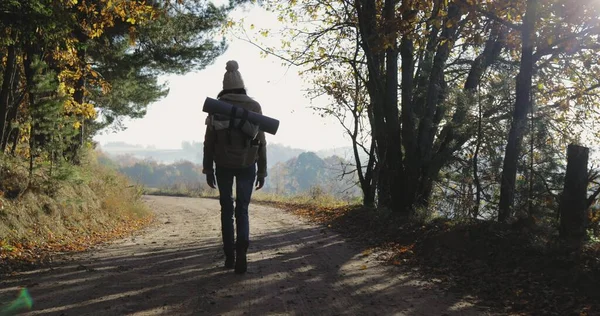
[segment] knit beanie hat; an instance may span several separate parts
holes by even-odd
[[[245,88],[243,80],[241,75],[238,70],[239,66],[236,60],[231,60],[226,63],[226,72],[223,79],[223,90],[225,90]]]

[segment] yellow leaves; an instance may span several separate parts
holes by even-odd
[[[130,26],[129,29],[129,34],[128,32],[129,38],[129,45],[133,47],[135,44],[137,40],[137,31],[135,27],[134,26]]]
[[[84,106],[82,110],[83,117],[89,119],[95,118],[97,113],[93,104],[88,103],[84,103]]]
[[[102,35],[106,29],[114,26],[116,21],[120,20],[133,25],[137,25],[157,17],[156,10],[151,6],[147,5],[142,2],[117,0],[103,0],[98,4],[89,4],[83,1],[79,7],[80,12],[84,13],[86,17],[80,21],[89,38],[96,38]]]
[[[69,8],[74,6],[78,4],[78,0],[62,0],[61,2],[67,7]]]
[[[92,71],[91,69],[88,73],[94,78],[98,78],[99,76],[98,72],[92,69]]]
[[[79,104],[81,103],[76,102],[71,98],[64,103],[64,113],[68,115],[75,115],[87,119],[91,119],[95,118],[97,113],[92,103],[85,103]]]
[[[236,23],[232,20],[227,20],[227,22],[225,24],[225,28],[232,28],[236,26]]]
[[[93,38],[97,38],[101,36],[103,34],[103,30],[99,28],[97,28],[88,32],[88,36],[93,39]]]
[[[320,57],[322,58],[326,56],[326,52],[325,48],[320,46],[319,48],[318,46],[318,52]]]
[[[71,87],[67,86],[64,82],[60,82],[58,90],[59,94],[64,95],[70,95],[74,94],[75,90],[73,87]]]

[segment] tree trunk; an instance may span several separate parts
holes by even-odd
[[[367,207],[375,207],[375,199],[376,185],[374,175],[375,153],[375,149],[374,140],[373,140],[370,148],[368,161],[367,164],[366,169],[363,174],[362,168],[360,164],[360,160],[358,156],[358,149],[354,143],[354,152],[356,160],[359,165],[358,169],[359,177],[361,188],[363,195],[363,205]]]
[[[23,62],[24,66],[24,70],[27,89],[28,98],[28,102],[29,108],[33,109],[35,107],[36,101],[35,93],[31,90],[35,87],[35,72],[33,62],[35,55],[35,51],[34,47],[28,45],[25,49],[24,60]],[[32,181],[33,170],[34,164],[34,158],[36,155],[37,146],[36,145],[36,140],[38,128],[34,122],[30,128],[29,143],[29,181]]]
[[[537,0],[528,0],[526,12],[522,28],[522,54],[519,74],[517,78],[515,107],[504,158],[501,183],[501,189],[498,218],[499,222],[506,222],[513,214],[514,197],[518,158],[521,151],[522,139],[527,127],[527,114],[531,106],[531,90],[534,64],[533,53],[535,38],[535,24],[537,12]]]
[[[81,75],[75,83],[75,91],[73,95],[73,99],[77,104],[82,105],[85,100],[85,78],[86,74],[84,70],[85,69],[86,51],[84,47],[77,50],[78,60],[82,63],[81,67],[82,71]],[[67,149],[69,160],[75,164],[80,164],[79,152],[84,143],[85,139],[84,129],[85,121],[84,117],[79,117],[78,120],[81,120],[76,140],[72,140]],[[87,43],[88,37],[84,33],[79,30],[76,33],[77,38],[80,43]]]
[[[417,150],[416,119],[415,110],[413,101],[414,83],[414,44],[408,35],[404,35],[400,44],[400,50],[402,70],[401,95],[402,95],[401,102],[402,113],[401,117],[402,125],[402,145],[404,146],[405,156],[403,167],[403,189],[404,194],[398,198],[403,198],[403,207],[406,212],[410,212],[414,203],[415,189],[416,191],[415,183],[418,179],[419,175]],[[405,17],[409,14],[405,8]]]
[[[363,188],[363,206],[370,208],[375,206],[375,191],[373,190],[374,186],[370,184],[370,186]]]
[[[366,168],[363,172],[363,163],[360,158],[358,138],[359,122],[360,118],[358,114],[354,111],[354,124],[352,133],[349,133],[352,143],[353,153],[356,166],[356,171],[363,196],[363,205],[369,207],[373,207],[375,203],[375,191],[374,193],[375,184],[373,181],[373,171],[375,159],[374,154],[375,156],[374,150],[375,146],[374,144],[375,140],[372,139]]]
[[[385,85],[384,101],[385,131],[387,139],[387,153],[385,163],[386,177],[388,177],[389,189],[391,196],[389,207],[394,211],[400,212],[403,215],[409,215],[412,210],[404,205],[403,187],[402,162],[400,123],[398,104],[398,62],[396,9],[395,5],[397,1],[393,0],[385,0],[383,9],[384,13],[384,42],[386,46]]]
[[[17,118],[19,107],[25,99],[26,91],[19,92],[19,88],[21,77],[21,71],[16,71],[13,80],[13,86],[10,94],[9,95],[9,106],[6,121],[5,131],[4,138],[1,145],[1,151],[4,152],[9,142],[14,142],[18,143],[19,127],[13,127],[12,124],[13,122],[17,122]],[[10,152],[14,152],[14,145]],[[16,141],[12,140],[16,139]]]
[[[10,135],[12,144],[11,151],[11,156],[15,157],[16,155],[16,150],[17,148],[20,135],[20,131],[18,128],[14,128],[14,133]]]
[[[468,133],[458,132],[456,127],[464,125],[468,112],[467,104],[460,104],[452,117],[451,123],[444,126],[435,145],[436,151],[429,168],[432,175],[437,175],[441,169],[452,156],[456,150],[460,149],[464,143],[471,138]],[[502,25],[494,24],[482,53],[476,57],[470,70],[463,88],[463,91],[470,95],[474,95],[481,82],[484,72],[496,61],[506,44],[506,30]]]
[[[378,163],[377,182],[378,204],[381,207],[386,207],[393,208],[392,197],[398,193],[393,191],[394,181],[394,175],[387,169],[393,162],[389,161],[394,155],[394,147],[390,153],[389,129],[386,123],[386,119],[388,115],[386,102],[390,97],[386,90],[387,84],[390,84],[390,79],[386,74],[386,56],[385,51],[381,48],[385,38],[382,34],[377,22],[377,3],[373,0],[356,0],[355,3],[358,18],[360,35],[362,39],[361,45],[366,56],[368,72],[367,88],[370,99],[369,112],[372,131],[375,140]],[[397,80],[394,87],[396,90]],[[397,72],[399,70],[395,69],[393,71]],[[394,146],[398,146],[397,142]]]
[[[567,155],[567,167],[564,188],[559,207],[560,217],[560,237],[566,240],[576,242],[580,242],[584,240],[586,233],[585,229],[586,227],[588,205],[587,200],[588,172],[588,168],[589,148],[584,147],[571,144],[568,146]]]
[[[7,49],[7,55],[6,66],[4,70],[2,85],[0,89],[0,146],[3,153],[5,149],[7,141],[7,135],[10,129],[10,121],[7,120],[7,114],[9,109],[11,90],[13,87],[13,83],[16,61],[16,49],[14,45],[10,45]]]
[[[530,139],[528,175],[527,179],[528,181],[528,188],[527,199],[528,203],[527,210],[527,215],[530,219],[533,217],[534,199],[533,193],[534,189],[534,161],[535,163],[534,154],[534,143],[535,137],[534,114],[532,109],[531,113],[530,124]]]
[[[473,169],[473,177],[474,183],[476,187],[476,197],[475,204],[472,210],[471,215],[472,218],[476,220],[479,215],[481,202],[482,187],[480,182],[478,168],[479,158],[479,154],[483,140],[482,139],[482,116],[481,95],[478,93],[477,97],[478,111],[477,133],[476,140],[476,146],[472,161]]]

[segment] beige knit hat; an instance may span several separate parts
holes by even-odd
[[[225,90],[245,88],[243,80],[241,75],[238,70],[239,66],[236,60],[231,60],[226,63],[226,72],[223,79],[223,90]]]

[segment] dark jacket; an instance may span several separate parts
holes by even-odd
[[[248,167],[257,162],[257,177],[267,177],[266,139],[263,131],[259,131],[254,141],[250,140],[244,133],[239,130],[216,130],[207,119],[207,124],[204,143],[203,173],[213,173],[213,162],[218,166],[230,168],[239,168]],[[226,94],[221,96],[220,100],[256,113],[262,113],[260,104],[245,94]]]

